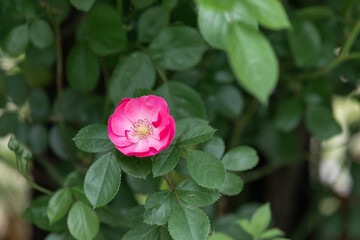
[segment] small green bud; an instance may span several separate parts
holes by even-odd
[[[17,151],[19,147],[19,143],[15,138],[11,137],[8,143],[8,148],[13,151],[15,152]]]
[[[26,161],[30,161],[32,158],[32,154],[29,150],[25,149],[23,155],[23,156]]]

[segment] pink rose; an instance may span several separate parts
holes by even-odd
[[[169,114],[169,109],[166,102],[163,98],[152,95],[136,98],[126,98],[122,100],[108,120],[108,134],[110,139],[118,150],[127,156],[146,157],[154,155],[168,147],[174,138],[175,130],[175,121]]]

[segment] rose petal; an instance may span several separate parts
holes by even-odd
[[[170,114],[169,113],[169,109],[168,106],[166,102],[163,98],[157,96],[151,95],[147,95],[149,96],[144,96],[140,98],[142,99],[153,106],[154,108],[154,113],[158,112],[161,109],[165,111],[166,115]],[[150,121],[154,120],[152,118],[148,120]],[[154,117],[156,117],[156,115],[151,116]]]
[[[165,148],[164,149],[168,147],[171,143],[175,135],[176,127],[175,122],[172,116],[169,116],[170,126],[171,130],[170,131],[170,137],[169,135],[168,141]]]
[[[110,117],[108,123],[108,127],[111,128],[114,133],[115,134],[119,136],[125,136],[125,131],[130,129],[132,125],[131,120],[130,122],[123,113],[121,115],[121,112],[123,112],[123,108],[121,105],[118,110],[112,115]]]
[[[133,143],[129,142],[125,136],[119,136],[115,134],[112,130],[111,125],[111,117],[109,120],[108,134],[111,141],[114,145],[122,147],[127,146],[131,144]]]
[[[138,137],[136,137],[132,136],[131,132],[130,130],[126,130],[125,133],[125,135],[128,141],[132,143],[137,143],[139,141]]]
[[[125,115],[133,122],[135,122],[139,119],[149,119],[153,116],[154,112],[154,107],[149,103],[140,99],[137,99],[135,98],[131,100],[125,105],[124,111]]]
[[[147,141],[143,140],[141,140],[137,142],[137,143],[129,145],[130,146],[122,147],[118,148],[119,151],[128,156],[133,156],[134,154],[132,153],[141,153],[148,152],[150,150],[148,146]]]
[[[146,152],[140,153],[136,152],[132,153],[128,153],[132,155],[130,156],[143,157],[147,157],[152,156],[158,153],[159,152],[155,149],[150,147],[150,150]]]

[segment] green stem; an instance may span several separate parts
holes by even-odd
[[[332,61],[326,66],[319,70],[314,71],[309,73],[303,74],[299,76],[294,80],[298,81],[303,81],[308,80],[315,79],[323,75],[328,73],[333,70],[341,64],[347,61],[352,60],[360,59],[360,52],[354,52],[342,57],[341,55]]]
[[[173,186],[171,178],[169,173],[164,175],[166,181],[168,185],[171,189],[171,191],[172,191],[182,207],[182,203],[178,195],[177,195],[175,187]]]
[[[23,162],[22,155],[22,151],[21,153],[17,153],[16,159],[17,165],[18,170],[20,173],[26,180],[29,184],[31,186],[35,189],[45,194],[51,195],[52,193],[53,192],[49,190],[42,187],[37,184],[32,180],[28,177],[27,172],[28,160],[26,160],[26,167],[24,168],[23,164],[22,160]]]
[[[247,183],[255,181],[264,177],[284,167],[293,165],[301,162],[305,160],[303,159],[301,159],[293,162],[275,163],[269,164],[265,166],[259,168],[255,170],[242,174],[241,175],[242,178],[245,183]]]
[[[165,73],[163,69],[156,65],[155,64],[156,69],[159,74],[161,78],[164,82],[164,83],[168,82],[168,80]]]
[[[249,122],[256,110],[258,105],[258,101],[255,99],[254,98],[250,104],[245,105],[248,107],[244,110],[244,114],[243,114],[238,118],[235,120],[233,133],[229,142],[228,149],[230,149],[238,145],[240,138],[241,135],[243,131],[244,127],[246,127],[247,123]]]
[[[100,65],[102,70],[104,81],[105,87],[105,91],[108,92],[109,86],[110,72],[105,60],[104,59],[100,59]],[[108,118],[108,112],[109,108],[111,105],[111,100],[109,94],[106,94],[105,101],[103,116],[103,122],[106,122]]]
[[[63,69],[63,57],[62,53],[61,36],[59,25],[56,22],[55,24],[56,44],[56,52],[57,56],[56,69],[56,81],[57,89],[59,114],[59,121],[62,122],[62,89]]]
[[[27,181],[30,185],[31,186],[35,189],[43,193],[48,195],[52,195],[53,193],[53,192],[45,188],[40,186],[30,179],[28,176],[24,175],[23,176]]]
[[[360,31],[360,20],[358,20],[358,22],[356,24],[349,37],[346,41],[343,48],[342,49],[340,55],[340,57],[347,56],[349,53]]]

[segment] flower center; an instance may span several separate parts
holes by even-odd
[[[132,128],[132,133],[131,133],[133,137],[138,137],[139,140],[145,139],[153,133],[154,129],[153,125],[149,122],[147,118],[143,119],[140,119],[132,124],[131,130]]]

